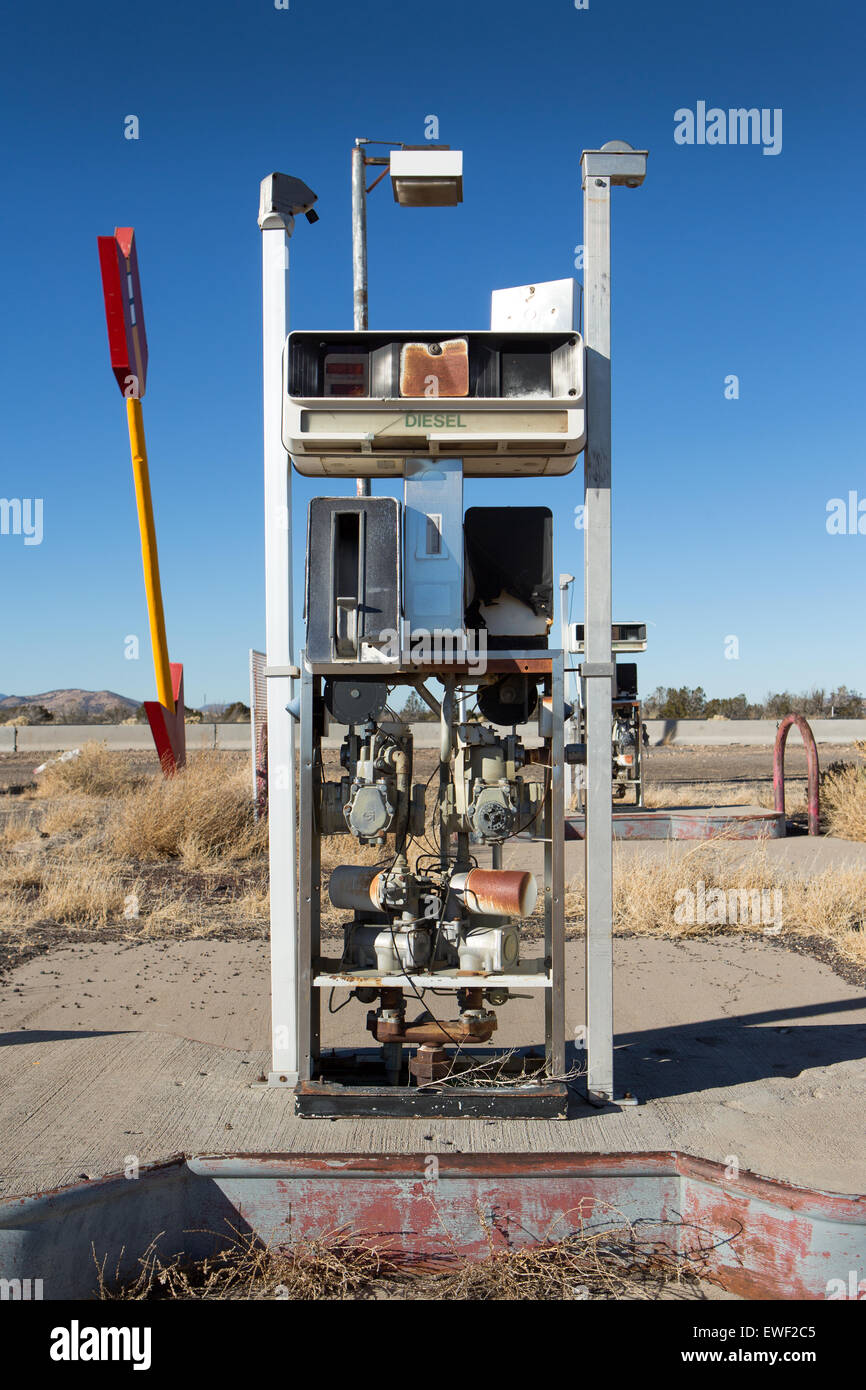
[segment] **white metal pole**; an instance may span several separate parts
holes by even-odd
[[[583,151],[581,161],[584,202],[584,267],[587,427],[584,469],[585,509],[585,659],[581,667],[586,693],[586,1004],[587,1094],[593,1103],[604,1104],[614,1100],[613,1050],[612,843],[611,739],[613,682],[611,577],[611,304],[610,194],[612,185],[639,186],[645,174],[647,152],[634,150],[624,142],[614,141],[597,151]]]
[[[610,178],[584,176],[584,246],[585,334],[587,358],[587,440],[584,471],[585,505],[585,650],[582,671],[585,678],[587,747],[586,776],[586,999],[587,1087],[591,1099],[603,1103],[613,1099],[612,885],[611,721],[612,715],[611,580],[610,223]]]
[[[294,217],[272,209],[258,218],[262,233],[264,458],[265,478],[266,664],[268,743],[268,794],[271,953],[272,1061],[269,1084],[294,1087],[298,1078],[297,1005],[297,908],[295,722],[285,708],[294,695],[294,681],[288,673],[294,664],[290,459],[282,444],[282,356],[289,323],[289,243],[294,227]]]

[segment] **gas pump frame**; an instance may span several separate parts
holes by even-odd
[[[542,679],[555,713],[545,745],[552,769],[543,809],[545,872],[545,1077],[513,1087],[440,1087],[368,1085],[363,1050],[356,1052],[357,1084],[346,1085],[345,1060],[322,1052],[319,1042],[320,994],[340,975],[319,958],[320,881],[313,799],[313,762],[320,736],[319,691],[327,666],[296,660],[293,630],[291,462],[282,441],[283,357],[289,323],[289,250],[296,214],[311,214],[315,195],[299,180],[273,174],[262,183],[259,217],[263,254],[263,336],[269,825],[270,835],[272,1058],[267,1085],[292,1089],[301,1114],[494,1114],[564,1116],[567,1111],[564,993],[564,653],[554,650],[513,650],[491,654],[489,669],[530,670]],[[633,1097],[615,1094],[613,1068],[612,874],[612,808],[610,792],[610,728],[613,668],[611,641],[611,530],[610,190],[615,185],[638,187],[645,178],[647,153],[616,141],[581,155],[584,202],[584,279],[587,419],[584,458],[586,652],[579,669],[586,716],[586,1022],[577,1039],[586,1047],[585,1099],[597,1106],[634,1103]],[[376,673],[390,684],[414,685],[437,670],[395,666]],[[300,715],[300,877],[296,853],[296,717]],[[362,670],[339,662],[340,675]],[[436,988],[448,987],[437,971]]]

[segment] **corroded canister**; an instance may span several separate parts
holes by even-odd
[[[329,885],[329,895],[332,905],[338,909],[368,912],[372,909],[379,910],[381,905],[379,895],[383,873],[377,867],[350,865],[341,865],[334,869],[331,875]]]
[[[532,914],[538,898],[538,887],[535,875],[527,871],[476,868],[467,873],[454,875],[451,881],[451,888],[459,897],[470,914],[516,917],[526,917]]]

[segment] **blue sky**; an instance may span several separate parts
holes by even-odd
[[[110,372],[95,237],[135,225],[151,356],[145,410],[171,656],[185,663],[187,703],[247,697],[247,650],[264,642],[258,181],[275,168],[301,176],[319,193],[319,224],[298,223],[293,246],[292,325],[301,329],[351,326],[350,151],[356,135],[422,143],[426,115],[438,115],[441,139],[465,150],[465,204],[456,210],[401,210],[384,184],[369,199],[371,327],[486,328],[492,288],[569,276],[581,234],[579,151],[617,137],[651,150],[645,187],[614,192],[614,615],[652,623],[641,684],[700,684],[715,695],[866,681],[861,614],[866,535],[828,535],[826,503],[853,490],[866,500],[863,440],[862,8],[857,4],[596,0],[579,12],[571,0],[368,0],[292,0],[287,11],[267,0],[71,5],[6,6],[0,36],[5,215],[0,225],[3,321],[0,497],[44,499],[43,543],[0,534],[3,611],[0,692],[26,694],[58,686],[105,687],[146,699],[154,690],[123,400]],[[756,146],[675,144],[674,111],[697,105],[782,109],[783,150],[772,157]],[[547,501],[556,515],[556,570],[582,575],[582,537],[571,521],[582,494],[582,468],[563,480],[469,485],[466,503]],[[298,594],[306,504],[317,487],[295,475]],[[123,658],[127,634],[140,635],[141,659]],[[140,139],[124,140],[125,115],[139,116]],[[740,399],[724,399],[727,375],[739,376]],[[727,636],[739,638],[739,660],[725,659]]]

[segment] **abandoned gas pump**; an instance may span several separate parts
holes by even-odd
[[[268,683],[273,1055],[269,1084],[293,1086],[298,1114],[566,1115],[564,967],[564,765],[598,761],[599,707],[590,699],[583,743],[565,745],[564,652],[549,646],[554,604],[552,513],[548,507],[500,505],[507,478],[568,475],[587,442],[588,380],[605,345],[608,231],[606,198],[586,191],[588,322],[597,339],[596,359],[588,359],[576,319],[573,281],[495,292],[490,330],[287,332],[288,243],[297,213],[310,214],[315,196],[299,181],[275,174],[263,182],[260,208],[265,286],[265,429],[268,608]],[[594,802],[588,828],[588,1098],[599,1105],[612,1099],[610,918],[602,892],[611,851],[608,812]],[[593,398],[598,441],[587,544],[587,610],[609,622],[609,589],[589,583],[605,570],[609,404],[602,372]],[[303,651],[294,666],[291,585],[291,458],[296,471],[337,484],[359,479],[357,495],[316,495],[307,517]],[[545,1047],[509,1049],[512,1063],[491,1045],[502,1011],[516,992],[539,1001]],[[647,154],[618,143],[583,156],[585,189],[642,182]],[[433,774],[422,780],[411,727],[398,713],[412,690],[429,706],[438,724]],[[355,1022],[352,1048],[322,1047],[322,999],[344,991]],[[463,507],[463,477],[497,479],[496,506]],[[612,670],[596,640],[581,675],[610,690]],[[321,903],[324,890],[341,923],[341,941],[322,940]],[[326,837],[346,846],[324,887],[321,850]],[[402,498],[368,495],[374,478],[403,479]],[[299,731],[298,852],[295,856],[295,720]],[[322,743],[339,729],[339,769],[336,776]]]
[[[634,791],[635,805],[642,807],[644,803],[644,787],[643,766],[647,742],[638,690],[637,663],[616,660],[614,666],[611,724],[611,769],[612,795],[614,800],[624,799],[628,790]],[[611,647],[615,656],[624,652],[637,652],[647,649],[646,624],[633,622],[612,624]],[[575,624],[569,636],[569,649],[575,653],[583,653],[585,644],[584,624]],[[581,739],[585,738],[585,712],[581,703],[578,724]],[[582,805],[584,788],[578,787],[578,803]]]
[[[560,1113],[567,1097],[562,1082],[550,1079],[564,1070],[563,971],[554,968],[563,953],[563,855],[543,827],[563,827],[562,655],[547,648],[553,601],[551,509],[541,507],[462,508],[463,470],[458,460],[415,460],[404,481],[403,506],[388,497],[317,497],[310,503],[305,601],[306,639],[301,701],[301,876],[299,944],[311,957],[312,989],[301,1016],[310,1060],[297,1089],[301,1114],[375,1103],[382,1111],[430,1106],[469,1114],[509,1100],[524,1113]],[[459,1086],[462,1072],[474,1071],[514,990],[550,995],[546,1054],[521,1064],[521,1086],[489,1095]],[[363,1006],[362,1027],[377,1049],[358,1047],[350,1058],[317,1048],[321,994],[348,988],[350,1003]],[[416,773],[412,728],[392,713],[413,688],[436,713],[438,738],[430,797]],[[539,901],[538,879],[530,867],[502,867],[503,846],[545,842],[545,953],[522,950],[521,936]],[[323,836],[344,838],[346,859],[331,870],[327,890],[330,904],[342,917],[342,951],[334,959],[320,945],[318,864]],[[321,738],[336,727],[342,731],[338,777],[326,775]],[[368,342],[352,335],[339,341],[341,370],[359,358],[366,375]],[[377,864],[352,862],[352,843],[381,852]],[[323,365],[334,353],[326,336],[319,335]],[[464,337],[466,376],[476,364]],[[572,352],[579,387],[581,358]]]

